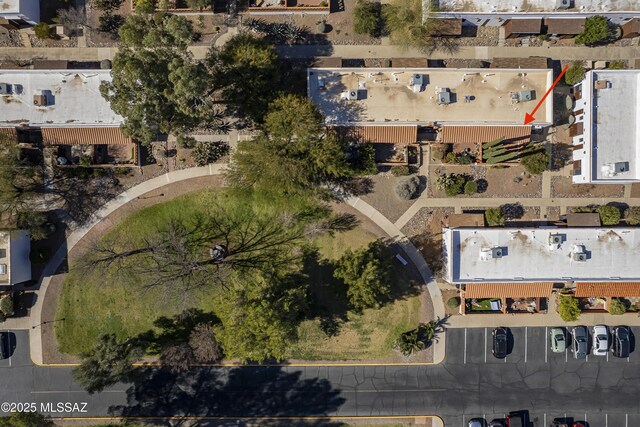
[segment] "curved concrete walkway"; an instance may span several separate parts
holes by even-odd
[[[95,226],[116,210],[130,201],[151,191],[156,190],[168,184],[188,179],[220,174],[227,164],[213,164],[208,166],[192,168],[170,172],[137,185],[122,193],[102,207],[95,215],[92,221],[71,233],[66,240],[66,246],[62,246],[49,261],[40,278],[41,282],[36,292],[37,296],[29,322],[31,358],[34,364],[43,365],[42,338],[41,329],[36,327],[41,324],[41,317],[43,305],[48,287],[52,276],[76,244]],[[435,316],[441,318],[445,316],[444,306],[439,288],[434,281],[429,267],[420,253],[404,234],[391,222],[374,208],[359,198],[347,199],[348,204],[370,219],[391,237],[399,243],[407,255],[415,265],[427,286],[432,300]],[[434,344],[434,361],[439,363],[443,360],[445,351],[444,336]]]

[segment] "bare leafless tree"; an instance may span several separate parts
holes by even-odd
[[[193,352],[194,357],[197,362],[218,362],[222,357],[222,350],[209,324],[199,323],[194,328],[189,337],[189,345]]]
[[[132,274],[144,289],[163,288],[167,293],[167,298],[182,300],[184,305],[197,290],[215,285],[225,287],[230,273],[254,270],[269,273],[275,269],[292,265],[301,255],[295,250],[304,236],[304,230],[299,220],[285,226],[276,215],[259,216],[251,210],[230,212],[218,206],[209,215],[196,215],[188,219],[173,218],[140,242],[123,244],[112,238],[93,243],[82,262],[84,267],[92,270],[113,268],[126,274]]]
[[[186,343],[180,343],[166,347],[163,351],[160,358],[161,365],[174,373],[179,373],[186,372],[194,362],[194,353],[191,347]]]
[[[58,9],[57,14],[58,22],[64,26],[65,30],[72,33],[77,31],[83,27],[92,28],[89,24],[85,8],[82,6],[76,6],[63,9]]]

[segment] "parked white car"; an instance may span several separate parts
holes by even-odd
[[[607,354],[609,346],[609,336],[607,326],[603,325],[597,325],[593,327],[592,337],[593,339],[593,348],[592,352],[594,355],[603,356]]]

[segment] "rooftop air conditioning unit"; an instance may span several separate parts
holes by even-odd
[[[483,248],[480,253],[481,259],[485,261],[489,261],[493,259],[499,259],[503,257],[504,253],[504,252],[503,248],[499,247],[495,247],[493,248]]]
[[[413,74],[411,78],[411,86],[413,91],[417,93],[422,91],[424,86],[425,79],[423,74]]]
[[[572,260],[576,261],[577,262],[583,262],[587,261],[587,254],[584,246],[582,245],[573,245],[572,253],[571,254]]]
[[[11,95],[13,92],[13,85],[8,83],[0,83],[0,95]]]
[[[348,93],[348,99],[351,100],[358,100],[358,91],[356,90],[349,90]]]
[[[556,0],[556,9],[569,9],[571,6],[571,0]]]
[[[602,165],[601,170],[603,176],[608,177],[613,177],[620,173],[629,172],[629,162],[617,162],[615,163],[609,163]]]
[[[41,94],[35,94],[33,98],[33,104],[36,106],[46,106],[47,104],[47,98],[45,95]]]
[[[451,98],[451,94],[448,88],[442,88],[436,93],[437,99],[437,103],[440,105],[444,105],[451,104],[452,102]]]
[[[559,249],[561,245],[563,240],[563,236],[560,234],[550,234],[548,240],[549,250],[555,250]]]
[[[522,91],[518,92],[518,98],[519,102],[525,102],[533,100],[534,96],[534,91],[530,90],[526,91]]]

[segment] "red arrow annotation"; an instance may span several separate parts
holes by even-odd
[[[525,113],[524,125],[528,124],[534,121],[535,119],[534,115],[550,93],[551,93],[554,88],[559,82],[562,77],[566,72],[570,66],[566,65],[560,74],[553,83],[551,87],[547,91],[537,104],[531,113]]]

